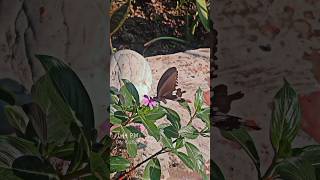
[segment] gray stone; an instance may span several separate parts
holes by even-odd
[[[144,95],[148,95],[150,91],[152,83],[152,76],[151,69],[149,64],[143,56],[136,52],[131,50],[121,50],[111,55],[110,72],[110,85],[118,88],[123,85],[122,79],[126,79],[133,83],[138,91],[141,100]]]

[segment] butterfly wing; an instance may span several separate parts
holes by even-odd
[[[174,95],[171,94],[176,90],[178,74],[176,67],[172,67],[165,71],[165,72],[161,77],[158,83],[157,88],[157,97],[161,99],[162,98],[172,99]]]

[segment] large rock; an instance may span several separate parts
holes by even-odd
[[[176,67],[178,71],[178,87],[187,92],[183,94],[183,98],[187,99],[191,101],[190,106],[192,107],[193,105],[195,94],[199,87],[205,91],[209,90],[209,85],[208,81],[210,76],[209,71],[209,56],[210,48],[202,48],[204,49],[189,50],[189,51],[166,55],[159,55],[146,58],[150,65],[154,80],[151,87],[150,95],[155,97],[156,93],[157,83],[164,72],[171,67]],[[161,179],[172,180],[178,179],[185,180],[199,180],[203,178],[196,173],[191,172],[176,155],[170,153],[160,154],[158,159],[161,161],[162,177]],[[144,149],[139,150],[137,162],[140,162],[159,150],[161,148],[161,144],[152,137],[147,137],[147,138],[140,140],[148,146]],[[202,153],[205,159],[207,169],[210,156],[210,139],[205,137],[199,137],[198,139],[190,141],[197,146]],[[182,125],[185,126],[188,122],[190,118],[188,111],[182,108],[177,102],[168,100],[167,104],[163,105],[173,109],[180,115]],[[197,119],[192,123],[196,128],[201,129],[204,125],[202,121]],[[168,123],[168,120],[162,120],[157,121],[158,124]],[[142,167],[137,171],[142,171]]]
[[[126,79],[133,83],[138,91],[141,100],[144,95],[148,95],[151,88],[152,82],[152,75],[149,63],[146,60],[143,56],[136,52],[131,50],[121,50],[111,55],[110,72],[110,85],[117,88],[122,87],[123,83],[122,79]]]

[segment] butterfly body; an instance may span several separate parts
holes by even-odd
[[[213,90],[214,94],[212,101],[213,101],[213,107],[217,108],[219,112],[226,113],[228,113],[230,110],[232,101],[240,99],[245,95],[241,92],[240,91],[230,95],[228,95],[228,90],[226,85],[221,84],[221,85],[216,86]]]
[[[241,91],[234,93],[229,95],[228,92],[227,86],[223,84],[220,84],[213,88],[214,95],[212,98],[213,103],[212,104],[213,111],[212,112],[212,122],[213,126],[217,127],[217,128],[229,131],[234,129],[238,129],[242,127],[244,127],[248,128],[252,130],[260,130],[261,128],[257,126],[255,122],[253,121],[247,120],[243,120],[242,118],[226,114],[230,111],[232,102],[235,100],[241,99],[244,95]]]

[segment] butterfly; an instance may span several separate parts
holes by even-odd
[[[157,96],[153,98],[155,100],[159,102],[161,101],[165,103],[166,104],[167,103],[166,99],[176,101],[183,100],[182,95],[182,94],[186,92],[187,91],[182,91],[181,88],[176,89],[176,88],[178,84],[178,72],[176,67],[172,67],[168,69],[167,69],[161,77],[157,85]]]
[[[224,113],[228,113],[230,110],[232,101],[240,99],[245,95],[240,91],[239,91],[230,95],[228,93],[228,89],[226,85],[222,84],[221,84],[219,85],[218,85],[213,88],[213,92],[214,94],[212,98],[212,105],[213,107],[218,109],[218,111]]]
[[[242,118],[235,116],[227,114],[230,111],[231,107],[231,103],[235,100],[241,99],[244,95],[241,91],[239,91],[235,93],[229,95],[227,86],[223,84],[222,84],[215,86],[213,89],[214,94],[212,98],[212,117],[211,115],[213,127],[214,126],[220,129],[227,130],[239,129],[240,127],[244,127],[255,130],[260,130],[261,128],[257,126],[255,122],[251,120],[243,120]]]

